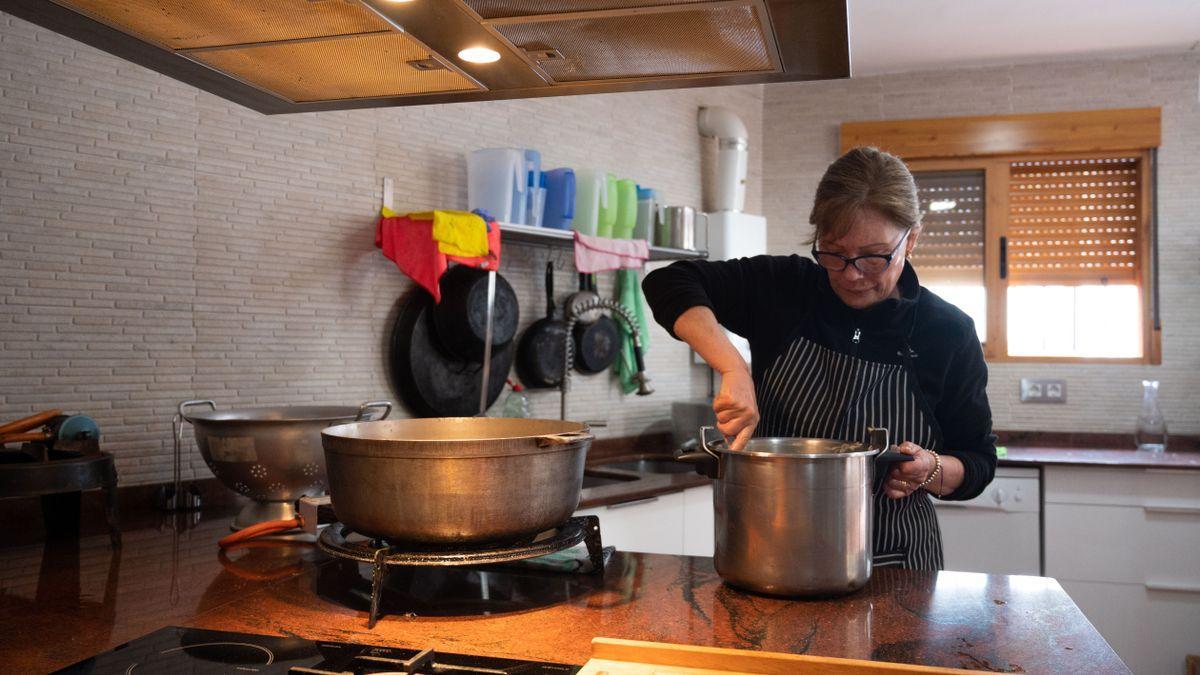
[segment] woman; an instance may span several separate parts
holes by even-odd
[[[873,148],[855,148],[834,162],[820,181],[810,219],[815,228],[811,260],[800,256],[762,256],[722,262],[680,262],[647,275],[644,292],[658,322],[700,354],[723,377],[713,405],[718,427],[738,450],[753,436],[802,437],[865,440],[867,427],[885,427],[913,461],[898,464],[875,480],[874,565],[926,569],[942,568],[941,538],[930,496],[962,501],[977,496],[993,478],[996,461],[991,415],[986,394],[987,369],[971,318],[921,286],[908,259],[921,233],[919,205],[914,179],[899,158]],[[747,338],[751,346],[752,372],[720,326]]]

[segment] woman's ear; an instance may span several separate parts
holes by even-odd
[[[905,246],[905,257],[908,258],[911,254],[915,247],[918,239],[923,229],[923,224],[917,223],[910,231]]]

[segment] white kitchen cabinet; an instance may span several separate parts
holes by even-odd
[[[575,515],[596,515],[600,519],[602,540],[605,545],[613,545],[620,551],[711,556],[713,547],[712,485],[707,485],[681,491],[633,501],[579,510]]]
[[[1191,470],[1047,466],[1044,470],[1044,530],[1046,575],[1056,577],[1088,618],[1135,673],[1182,674],[1187,654],[1200,654],[1200,472]]]
[[[659,553],[680,555],[684,547],[684,492],[676,492],[633,501],[585,509],[577,511],[575,515],[596,515],[600,521],[601,535],[604,545],[615,546],[619,551]]]
[[[684,500],[684,547],[683,554],[693,556],[713,557],[715,542],[715,532],[713,500],[713,486],[709,484],[704,486],[689,489],[683,492]]]

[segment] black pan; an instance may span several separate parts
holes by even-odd
[[[516,370],[521,382],[528,388],[550,388],[559,386],[562,380],[566,332],[565,323],[556,317],[556,308],[553,289],[553,265],[548,262],[546,266],[545,279],[547,306],[546,316],[538,320],[528,328],[519,341],[517,349]]]
[[[601,314],[591,324],[577,323],[574,329],[575,349],[574,365],[580,372],[590,374],[602,372],[610,367],[616,360],[620,344],[618,328],[615,320],[606,314]],[[598,298],[595,276],[588,274],[584,290]]]
[[[425,290],[417,289],[406,300],[397,318],[393,334],[391,367],[402,398],[408,407],[418,417],[469,417],[479,412],[482,363],[456,358],[438,345],[432,319],[433,299]],[[491,369],[487,402],[489,407],[496,401],[502,391],[514,358],[514,346],[511,341],[505,345],[492,348]]]
[[[488,271],[464,265],[456,265],[445,272],[439,281],[442,298],[433,311],[433,321],[440,344],[452,355],[464,360],[482,362],[487,320],[487,303]],[[514,338],[519,320],[519,309],[516,294],[504,277],[497,273],[493,314],[492,348],[506,345]]]

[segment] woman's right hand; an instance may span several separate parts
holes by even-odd
[[[726,437],[733,437],[730,448],[734,450],[741,450],[751,438],[759,421],[754,384],[750,374],[745,368],[741,368],[722,373],[720,390],[713,401],[713,408],[716,415],[717,427]]]

